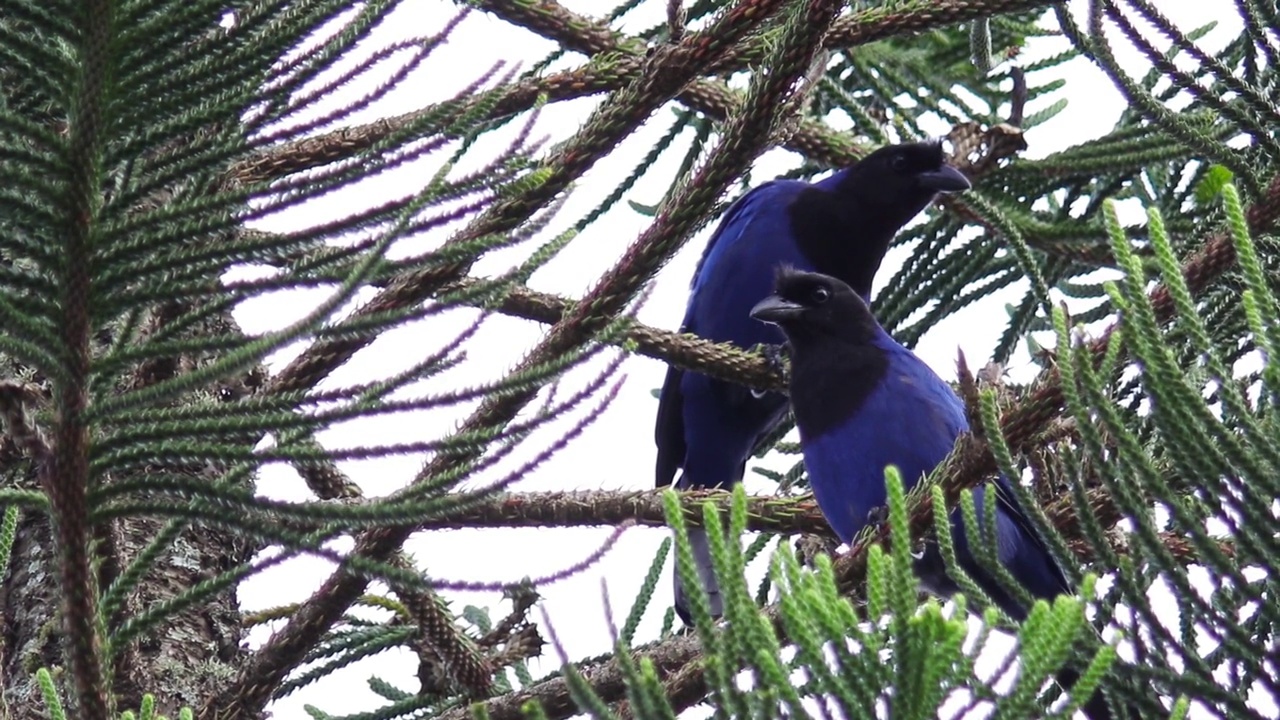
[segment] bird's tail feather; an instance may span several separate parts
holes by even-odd
[[[723,613],[723,603],[720,588],[716,579],[707,536],[705,530],[691,527],[688,531],[694,562],[704,590],[708,597],[712,618],[719,618]],[[674,604],[677,613],[685,624],[691,626],[693,622],[689,609],[687,594],[678,572],[674,574]]]
[[[1116,717],[1112,712],[1103,695],[1101,688],[1097,688],[1092,695],[1078,710],[1089,720],[1112,720]],[[1058,673],[1057,680],[1062,687],[1068,691],[1074,687],[1080,676],[1076,669],[1067,666]],[[1135,707],[1131,705],[1127,709],[1127,716],[1132,720],[1136,720],[1143,717],[1140,711]]]

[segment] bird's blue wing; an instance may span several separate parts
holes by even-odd
[[[789,204],[809,184],[797,181],[774,181],[758,186],[736,201],[713,233],[695,271],[682,330],[716,342],[731,342],[745,349],[760,343],[780,343],[784,339],[777,329],[749,318],[751,307],[771,292],[776,267],[782,263],[802,265],[804,260],[790,233]],[[684,469],[677,484],[682,488],[730,487],[742,478],[746,460],[760,436],[769,431],[786,412],[786,398],[773,392],[757,397],[744,387],[669,366],[661,393],[655,431],[658,452],[654,483],[660,487],[671,483],[678,469]],[[720,590],[712,568],[705,531],[691,527],[690,536],[698,572],[709,598],[713,616],[722,614]],[[688,624],[687,594],[677,574],[674,588],[677,611]]]
[[[1073,587],[1023,513],[1005,479],[1002,475],[996,482],[975,488],[973,494],[980,527],[985,525],[985,497],[987,492],[996,491],[996,557],[1013,578],[1035,598],[1050,600],[1059,595],[1074,592]],[[986,594],[1011,617],[1020,620],[1026,616],[1027,608],[978,561],[973,544],[981,539],[970,540],[970,530],[964,526],[962,511],[957,506],[950,516],[957,561]],[[945,575],[945,566],[935,546],[931,549],[916,567],[924,585],[937,594],[948,596],[960,588]]]
[[[997,546],[999,559],[1034,597],[1050,599],[1060,594],[1073,592],[1073,587],[1062,570],[1049,552],[1044,541],[1026,516],[1005,476],[1001,475],[989,487],[995,488],[997,496],[998,531]]]
[[[1001,563],[1034,597],[1049,599],[1073,590],[1021,508],[1007,478],[1001,475],[994,482],[974,488],[974,499],[981,521],[985,516],[982,510],[986,492],[996,491],[996,554]],[[1021,617],[1025,610],[990,576],[980,568],[970,549],[967,529],[963,528],[962,512],[957,508],[950,514],[958,558],[966,570],[1001,607],[1013,617]],[[951,428],[946,432],[951,438],[946,451],[936,461],[941,461],[950,450],[956,436],[968,427],[962,401],[946,383],[930,371],[928,380],[921,379],[922,371],[905,373],[901,376],[923,384],[926,395],[939,400],[934,409],[940,420]],[[921,368],[924,363],[912,356]]]
[[[787,208],[792,198],[809,185],[798,181],[773,181],[757,186],[732,204],[712,235],[700,259],[691,284],[691,293],[681,330],[718,342],[732,342],[746,349],[758,343],[780,343],[783,339],[776,329],[750,319],[749,309],[771,290],[775,267],[782,262],[798,264],[803,260],[788,237]],[[660,395],[654,435],[658,453],[655,474],[655,486],[670,485],[678,469],[685,465],[691,423],[699,426],[692,431],[716,434],[722,417],[752,420],[736,413],[743,408],[749,415],[755,400],[748,389],[669,366]],[[749,429],[723,428],[725,437],[695,438],[694,444],[707,444],[707,454],[719,454],[715,448],[731,445]],[[697,486],[714,485],[740,478],[743,458],[729,460],[736,469],[726,477],[720,467],[710,473],[716,477],[705,482],[695,478]],[[768,416],[776,414],[780,400],[771,398],[754,414]],[[751,445],[759,432],[751,432]]]
[[[655,487],[663,487],[671,484],[677,470],[682,465],[686,447],[684,433],[683,408],[683,396],[680,388],[683,371],[674,365],[669,365],[659,397],[659,403],[655,424],[655,440],[657,447],[657,456],[655,474]]]
[[[1060,594],[1072,592],[1072,588],[1021,508],[1007,478],[1000,474],[994,482],[974,488],[974,500],[979,512],[979,522],[983,522],[985,493],[994,490],[996,494],[996,554],[1001,563],[1034,597],[1050,599]],[[900,373],[899,394],[905,394],[906,386],[900,380],[923,383],[924,394],[937,400],[934,404],[935,422],[943,422],[949,428],[940,436],[949,436],[951,440],[936,462],[940,462],[950,450],[956,436],[968,427],[962,401],[946,383],[930,371],[931,379],[923,379],[921,371]],[[969,545],[968,530],[963,527],[962,511],[956,507],[950,516],[958,559],[964,568],[994,601],[1013,617],[1020,617],[1026,612],[990,575],[981,569]],[[921,575],[926,585],[947,586],[954,593],[954,584],[949,581]],[[941,571],[940,558],[936,564]]]
[[[726,239],[726,244],[731,244],[735,238],[740,236],[749,224],[754,213],[759,211],[768,204],[780,200],[787,201],[787,185],[798,184],[794,181],[776,180],[764,183],[746,192],[730,205],[710,238],[699,259],[690,282],[691,293],[695,293],[703,277],[703,269],[715,252],[722,239]]]

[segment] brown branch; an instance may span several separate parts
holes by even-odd
[[[415,527],[421,530],[435,530],[480,527],[555,527],[601,525],[612,526],[629,520],[641,525],[656,527],[666,527],[665,511],[662,497],[666,488],[640,491],[593,491],[502,493],[486,498],[456,513],[448,513],[417,523]],[[748,529],[761,532],[830,534],[830,529],[811,495],[800,497],[751,496],[747,498]],[[712,502],[722,514],[729,512],[731,494],[720,489],[679,493],[687,524],[700,525],[702,521],[702,504]]]
[[[453,511],[449,511],[406,525],[416,531],[432,531],[471,528],[555,528],[601,526],[612,527],[627,522],[646,527],[667,527],[663,498],[666,488],[649,490],[532,492],[522,493],[496,493]],[[813,496],[808,494],[794,497],[763,495],[746,497],[746,531],[794,535],[834,536]],[[1081,562],[1097,560],[1097,554],[1081,535],[1076,508],[1070,498],[1047,504],[1043,509],[1050,523],[1066,540],[1070,548]],[[731,494],[720,489],[678,492],[685,521],[689,525],[702,526],[702,506],[709,501],[724,516],[731,510]],[[1090,488],[1087,493],[1091,507],[1104,526],[1110,526],[1120,519],[1120,514],[1104,488]],[[295,532],[313,532],[324,529],[322,523],[279,521]],[[1189,557],[1189,548],[1174,551],[1178,557]]]
[[[715,343],[691,334],[673,332],[633,321],[615,342],[619,344],[634,343],[634,352],[690,370],[757,389],[786,391],[785,377],[761,355],[744,351],[729,343]],[[551,324],[559,322],[576,303],[555,295],[518,286],[509,290],[494,309],[511,316]],[[462,291],[480,286],[488,281],[472,278],[466,278],[442,287],[440,293]]]
[[[60,265],[57,272],[54,322],[57,326],[59,377],[53,388],[56,419],[53,430],[53,453],[36,471],[48,499],[56,538],[66,658],[75,690],[74,701],[78,716],[91,720],[106,720],[114,714],[113,696],[105,670],[103,638],[98,620],[98,589],[93,568],[95,561],[87,497],[94,474],[90,467],[92,429],[87,417],[91,398],[93,318],[95,251],[102,218],[98,167],[112,131],[107,99],[114,94],[112,71],[118,63],[111,50],[115,10],[107,0],[84,2],[76,24],[76,48],[82,70],[71,98],[66,143],[59,151],[69,171],[67,184],[60,191],[59,224],[54,232]]]
[[[627,522],[650,527],[666,527],[663,495],[667,488],[649,490],[533,492],[497,492],[470,502],[458,509],[439,512],[425,519],[399,522],[394,525],[417,532],[470,528],[531,528],[604,526],[615,527]],[[795,497],[769,496],[748,496],[746,509],[748,531],[786,534],[832,534],[812,495]],[[678,492],[686,523],[697,526],[702,525],[702,505],[710,501],[723,515],[730,511],[731,494],[721,489]],[[280,517],[274,521],[293,532],[308,533],[332,529],[331,523]],[[394,503],[394,499],[374,499],[369,501],[349,500],[343,504],[366,504],[372,508]]]
[[[447,102],[402,115],[276,146],[235,166],[228,175],[229,183],[243,185],[264,182],[354,156],[388,137],[419,123],[428,128],[440,127],[499,97],[484,119],[500,119],[532,108],[541,96],[553,102],[617,90],[640,77],[646,44],[611,30],[599,22],[571,12],[554,2],[523,3],[483,0],[476,4],[496,15],[588,56],[610,53],[606,61],[497,88],[473,98]],[[825,49],[843,49],[898,35],[962,22],[993,12],[1017,12],[1050,5],[1049,0],[1007,0],[1003,2],[932,2],[886,15],[880,11],[865,11],[842,18],[824,45]],[[812,118],[801,118],[782,145],[828,167],[847,165],[866,153],[848,134],[834,131]],[[716,80],[696,79],[675,96],[681,103],[716,121],[725,121],[742,102],[743,94]],[[760,52],[759,48],[735,56],[733,67],[718,67],[719,71],[743,68]]]
[[[511,692],[486,701],[482,705],[491,720],[517,720],[526,717],[522,709],[528,702],[537,702],[549,718],[567,718],[579,712],[570,695],[565,678],[559,676],[542,681],[530,687]],[[630,652],[637,665],[643,659],[648,659],[653,665],[659,679],[664,680],[685,675],[688,668],[696,666],[702,654],[698,637],[691,635],[682,635]],[[625,675],[615,658],[610,658],[597,664],[578,670],[606,704],[626,698]],[[471,708],[458,708],[440,715],[439,720],[470,720],[473,716]]]
[[[417,626],[420,636],[416,645],[420,655],[430,659],[425,664],[439,671],[443,677],[422,678],[424,691],[443,694],[455,686],[469,697],[485,697],[492,693],[493,669],[471,639],[457,627],[443,600],[435,592],[397,586],[393,588]],[[392,563],[399,568],[416,572],[411,561],[401,552],[393,553]],[[447,677],[452,683],[439,682]]]

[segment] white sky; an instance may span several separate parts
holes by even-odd
[[[657,403],[649,391],[661,385],[664,364],[638,355],[625,361],[626,384],[610,409],[571,446],[512,488],[518,491],[652,488],[654,455],[652,425]],[[609,528],[528,530],[496,529],[419,533],[406,546],[430,577],[451,580],[504,582],[554,573],[589,556],[611,532]],[[486,14],[473,12],[434,55],[387,97],[345,121],[350,125],[411,111],[453,95],[499,59],[529,65],[555,48],[552,43]],[[609,651],[600,587],[606,580],[616,617],[624,618],[666,530],[639,528],[628,531],[601,563],[565,581],[540,588],[546,610],[572,658]],[[1066,91],[1030,104],[1028,115],[1065,95],[1071,104],[1053,120],[1028,132],[1026,157],[1037,158],[1101,135],[1112,128],[1125,103],[1108,79],[1083,58],[1029,77],[1033,86],[1060,76],[1068,80]],[[648,221],[621,202],[530,281],[536,289],[579,298],[645,228]],[[374,674],[409,692],[416,691],[416,656],[397,650],[351,667],[272,705],[277,719],[305,718],[304,702],[336,715],[375,708],[384,702],[368,689],[367,678]],[[955,351],[961,346],[975,368],[987,359],[1005,325],[1004,304],[1019,299],[1026,286],[1020,283],[962,310],[926,334],[915,350],[945,378],[953,378]],[[461,310],[390,331],[326,380],[325,388],[382,378],[412,365],[470,322],[474,312]],[[499,378],[541,339],[545,326],[495,315],[468,345],[468,360],[460,368],[396,394],[400,398]],[[433,155],[350,189],[267,219],[258,227],[279,230],[312,225],[418,189],[436,172],[445,156]],[[475,405],[366,419],[338,425],[320,437],[330,448],[417,441],[445,436]],[[665,108],[584,176],[549,232],[562,230],[595,206],[669,126],[670,110]],[[246,612],[304,600],[332,570],[329,562],[303,557],[249,580],[238,591]],[[641,321],[675,330],[682,316],[688,280],[714,223],[694,237],[658,276],[652,298],[639,314]],[[407,2],[361,48],[363,54],[400,39],[435,34],[458,10],[442,0]],[[280,328],[308,312],[328,290],[279,293],[241,305],[235,316],[252,334]],[[403,486],[421,469],[423,455],[339,463],[369,496],[385,495]],[[1214,52],[1234,35],[1238,18],[1228,4],[1159,0],[1155,3],[1185,31],[1214,19],[1225,22],[1199,44]],[[572,133],[601,99],[597,96],[548,106],[535,131],[558,141]],[[623,199],[651,206],[665,193],[683,155],[679,150],[666,153]],[[286,466],[271,466],[260,473],[259,492],[271,498],[305,500],[311,497],[298,475]],[[655,637],[670,600],[669,563],[636,641]],[[662,20],[666,1],[650,0],[614,27],[633,34]],[[796,155],[774,150],[759,160],[752,177],[757,184],[795,165]],[[486,139],[454,173],[454,177],[481,164],[511,136],[508,132]],[[488,606],[495,621],[507,612],[497,593],[449,593],[458,603]],[[518,249],[487,256],[472,271],[481,274],[499,272],[523,256]],[[1035,40],[1022,55],[1023,64],[1064,51],[1065,39]],[[1113,34],[1117,54],[1138,78],[1148,69],[1139,54]],[[412,255],[441,241],[439,235],[396,245],[392,256]],[[1009,369],[1013,379],[1026,381],[1035,371],[1022,348]],[[339,95],[346,102],[391,72],[392,64]],[[877,281],[877,292],[904,259],[901,249],[889,255]],[[560,665],[551,646],[532,668],[535,678]],[[579,13],[599,12],[614,3],[563,1]],[[561,423],[551,425],[529,442],[532,450],[553,437]],[[578,369],[562,383],[566,391],[581,385],[590,373]],[[273,355],[270,367],[278,372],[298,350]],[[768,485],[748,472],[748,490],[768,493]],[[518,452],[500,468],[511,469],[530,454]],[[267,627],[250,634],[255,647],[268,637]],[[555,67],[577,66],[582,57],[574,54]],[[1140,209],[1129,207],[1126,222],[1141,221]],[[245,268],[232,274],[238,278],[259,275],[260,271]],[[691,134],[686,131],[676,147],[687,148]],[[756,562],[754,575],[759,578],[765,564]],[[1079,18],[1084,3],[1071,3]]]

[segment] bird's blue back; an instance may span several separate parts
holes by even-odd
[[[781,344],[785,339],[777,328],[753,320],[748,316],[753,305],[770,292],[777,267],[784,265],[813,270],[813,262],[803,254],[794,236],[790,214],[791,203],[803,192],[814,188],[830,191],[840,182],[845,170],[816,183],[793,180],[770,181],[751,190],[732,206],[713,235],[695,273],[682,330],[716,342],[730,342],[746,350],[758,344]],[[657,428],[659,451],[659,485],[669,481],[678,465],[684,469],[678,484],[684,488],[729,487],[741,478],[745,461],[756,443],[786,416],[786,397],[777,393],[753,393],[745,387],[672,367],[661,395]]]
[[[744,348],[761,343],[781,343],[784,339],[779,329],[752,320],[749,316],[750,308],[771,290],[777,267],[783,263],[809,269],[813,265],[801,252],[793,236],[788,209],[792,200],[811,184],[793,180],[777,180],[760,185],[741,198],[734,206],[709,243],[694,278],[684,323],[687,331],[718,342],[732,342]]]
[[[803,453],[814,494],[835,533],[847,544],[867,525],[869,513],[887,503],[883,468],[892,464],[898,467],[906,487],[910,489],[949,455],[959,434],[968,429],[964,406],[951,387],[918,358],[878,327],[872,342],[888,358],[884,376],[849,417],[817,437],[803,437]],[[1025,519],[1006,478],[1002,476],[995,481],[998,491],[996,546],[998,559],[1034,597],[1048,599],[1072,590],[1061,571]],[[970,576],[1013,618],[1024,617],[1025,609],[976,564],[958,507],[950,516],[958,559]],[[959,589],[947,576],[936,546],[931,546],[916,567],[924,586],[945,597]],[[984,523],[983,505],[989,485],[973,489],[980,524]]]

